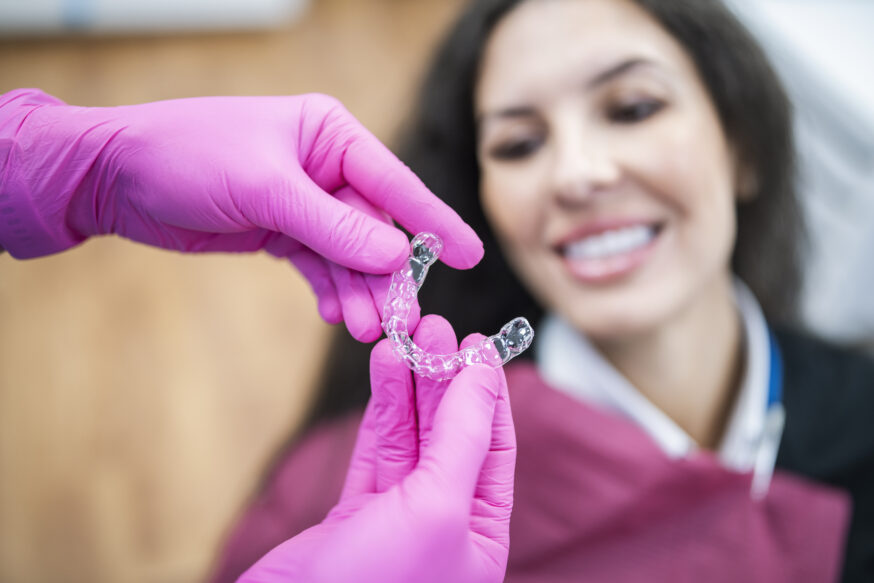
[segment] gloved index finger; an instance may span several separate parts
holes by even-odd
[[[445,247],[440,259],[449,266],[460,269],[467,269],[477,264],[483,256],[483,244],[473,229],[464,222],[453,209],[431,192],[418,177],[385,146],[358,123],[360,130],[348,146],[343,161],[342,173],[345,180],[373,204],[386,212],[396,221],[411,233],[431,232],[441,237]]]

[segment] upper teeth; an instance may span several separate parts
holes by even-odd
[[[608,231],[568,244],[565,248],[565,255],[571,259],[587,259],[604,257],[621,253],[625,253],[649,243],[655,235],[655,230],[652,226],[639,225],[630,227]]]

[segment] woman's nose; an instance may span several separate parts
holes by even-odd
[[[596,140],[586,137],[583,132],[568,132],[557,134],[554,145],[554,163],[552,181],[554,194],[559,203],[567,205],[585,204],[593,197],[608,190],[620,177],[619,167],[610,149],[605,146],[599,146]]]

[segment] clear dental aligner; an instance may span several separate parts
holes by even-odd
[[[407,266],[394,273],[385,306],[382,325],[387,337],[391,340],[395,354],[407,364],[418,375],[436,380],[445,380],[453,378],[466,366],[472,364],[485,364],[498,368],[531,346],[534,334],[533,329],[525,318],[518,317],[504,325],[498,333],[484,339],[476,345],[468,347],[451,354],[434,354],[427,352],[415,344],[409,334],[407,327],[409,312],[431,264],[436,261],[442,250],[442,240],[434,234],[420,233],[411,240],[411,255]]]

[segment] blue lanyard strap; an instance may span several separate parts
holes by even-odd
[[[773,473],[785,422],[785,411],[781,403],[783,379],[783,363],[778,343],[774,334],[769,327],[769,350],[770,358],[768,400],[762,437],[758,447],[750,488],[751,496],[754,500],[762,500],[767,494]]]
[[[770,341],[768,349],[771,357],[771,363],[770,370],[768,374],[768,409],[775,403],[779,403],[783,398],[783,356],[780,352],[780,346],[777,342],[777,338],[772,330],[768,327],[768,338]]]
[[[769,354],[770,358],[769,375],[769,385],[767,407],[769,408],[776,403],[780,403],[782,399],[783,371],[783,361],[779,345],[773,332],[769,327]]]

